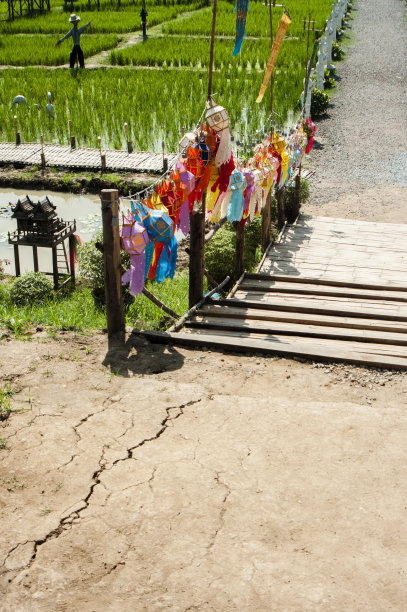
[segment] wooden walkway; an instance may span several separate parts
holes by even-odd
[[[72,149],[68,146],[44,144],[44,152],[46,165],[63,169],[79,169],[100,170],[102,166],[99,149],[81,148]],[[139,152],[133,152],[129,154],[127,151],[102,149],[102,153],[106,156],[106,170],[115,171],[149,172],[158,173],[163,173],[163,153]],[[0,164],[41,165],[41,144],[29,143],[17,145],[13,143],[0,143]],[[176,154],[166,154],[169,166],[176,158]]]
[[[180,332],[168,332],[161,341],[153,333],[149,337],[153,340],[239,351],[269,353],[289,357],[300,357],[318,361],[344,362],[396,369],[407,369],[407,225],[377,223],[320,217],[308,217],[301,215],[295,225],[287,227],[278,244],[270,248],[258,273],[245,275],[228,299],[208,301],[188,319]]]

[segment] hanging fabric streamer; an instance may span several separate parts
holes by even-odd
[[[281,18],[279,24],[275,39],[274,39],[270,56],[267,65],[266,70],[257,100],[255,101],[259,104],[262,100],[271,76],[279,51],[282,44],[285,33],[291,22],[290,17],[284,12]]]
[[[130,268],[122,275],[122,284],[130,284],[129,290],[132,295],[136,295],[142,292],[144,286],[145,272],[145,265],[146,259],[145,250],[150,241],[148,234],[143,224],[136,222],[132,213],[128,218],[123,215],[123,221],[121,233],[121,247],[128,252],[130,256]]]
[[[245,30],[247,13],[249,8],[249,0],[237,0],[235,8],[235,12],[237,13],[236,20],[236,31],[235,44],[234,49],[232,55],[235,56],[239,54],[241,49],[242,44],[245,36]]]

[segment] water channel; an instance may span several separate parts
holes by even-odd
[[[8,232],[14,231],[17,227],[16,220],[11,218],[12,208],[19,200],[27,195],[35,202],[47,196],[56,207],[57,216],[67,221],[76,220],[77,229],[76,233],[83,242],[90,240],[95,233],[101,228],[101,222],[100,199],[98,195],[81,195],[47,191],[36,191],[0,189],[0,259],[7,259],[11,264],[5,267],[6,274],[15,274],[13,246],[8,244]],[[51,248],[38,248],[39,267],[42,272],[52,272],[52,261]],[[31,247],[20,247],[20,261],[21,273],[33,270],[33,256]]]

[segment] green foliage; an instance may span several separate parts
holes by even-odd
[[[330,101],[328,94],[315,88],[313,89],[311,100],[311,117],[314,119],[325,113],[329,106]]]
[[[15,305],[22,306],[31,303],[40,303],[52,299],[53,295],[53,286],[51,282],[44,273],[36,272],[28,272],[15,280],[10,290],[10,298]]]
[[[236,236],[235,229],[232,224],[226,223],[214,236],[205,247],[205,267],[214,279],[220,282],[227,276],[230,276],[232,280],[236,280],[235,269]],[[252,271],[255,267],[259,260],[259,248],[261,244],[262,229],[261,228],[261,217],[259,216],[253,219],[251,223],[245,225],[245,233],[244,266],[246,271]]]
[[[324,89],[332,89],[335,85],[335,81],[332,75],[332,71],[325,69],[324,74]]]
[[[290,219],[293,215],[289,213],[294,209],[295,203],[294,199],[295,197],[295,181],[292,181],[286,188],[284,191],[284,206],[287,218]],[[300,179],[300,190],[299,197],[300,205],[308,200],[310,194],[309,183],[307,180],[302,177]]]
[[[99,231],[91,241],[86,242],[79,247],[79,272],[82,279],[84,281],[93,288],[99,288],[104,287],[104,266],[103,253],[95,246],[97,242],[103,245],[103,232]],[[130,265],[128,252],[121,251],[121,258],[123,267],[127,269]]]
[[[13,394],[12,388],[7,384],[5,385],[0,385],[0,420],[6,420],[9,416],[12,410],[10,399]]]
[[[230,224],[225,224],[205,246],[205,267],[214,279],[220,283],[228,275],[234,278],[234,267],[236,244],[235,232]]]
[[[48,35],[11,35],[13,36],[3,37],[0,49],[0,65],[26,66],[33,65],[59,65],[69,63],[69,55],[72,47],[70,40],[66,41],[59,47],[55,47],[56,37]],[[100,34],[96,35],[88,35],[81,40],[81,45],[84,52],[85,58],[98,53],[106,49],[110,49],[118,44],[119,40],[116,34]],[[43,100],[36,100],[36,102],[43,102],[42,106],[45,108],[46,100],[45,95]]]
[[[345,55],[345,53],[341,46],[336,42],[332,42],[332,60],[334,61],[338,61],[342,60]]]

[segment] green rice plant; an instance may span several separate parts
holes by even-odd
[[[50,35],[13,35],[11,36],[3,37],[0,47],[0,64],[5,65],[23,66],[32,65],[59,65],[69,63],[69,56],[72,46],[69,40],[63,45],[59,47],[55,48],[56,38]],[[119,40],[117,34],[99,35],[89,35],[83,38],[82,48],[84,52],[85,58],[107,49],[110,49],[118,44]]]
[[[319,30],[324,28],[327,17],[332,10],[332,0],[291,0],[288,7],[292,21],[287,32],[286,36],[305,36],[303,29],[303,22],[311,13],[312,19],[316,22],[315,29]],[[186,34],[211,35],[211,20],[212,8],[208,7],[195,15],[172,23],[166,23],[163,27],[163,31],[168,34]],[[246,36],[270,36],[269,17],[269,8],[261,1],[251,1],[246,22]],[[236,27],[236,16],[234,12],[235,0],[228,1],[222,0],[218,2],[216,22],[216,34],[235,37]],[[275,8],[273,12],[273,35],[277,30],[279,21],[283,12],[283,8]]]
[[[102,12],[94,11],[85,11],[80,13],[81,23],[85,24],[92,20],[91,31],[95,33],[121,33],[137,31],[142,29],[140,14],[140,5],[129,5],[123,10],[116,11],[111,10],[111,6]],[[53,11],[33,17],[26,17],[18,18],[13,21],[0,23],[0,33],[4,34],[19,33],[46,34],[55,33],[60,37],[70,29],[67,13]],[[201,0],[190,4],[184,4],[173,6],[158,6],[148,10],[148,25],[152,27],[168,20],[174,19],[183,12],[198,10],[205,3]]]

